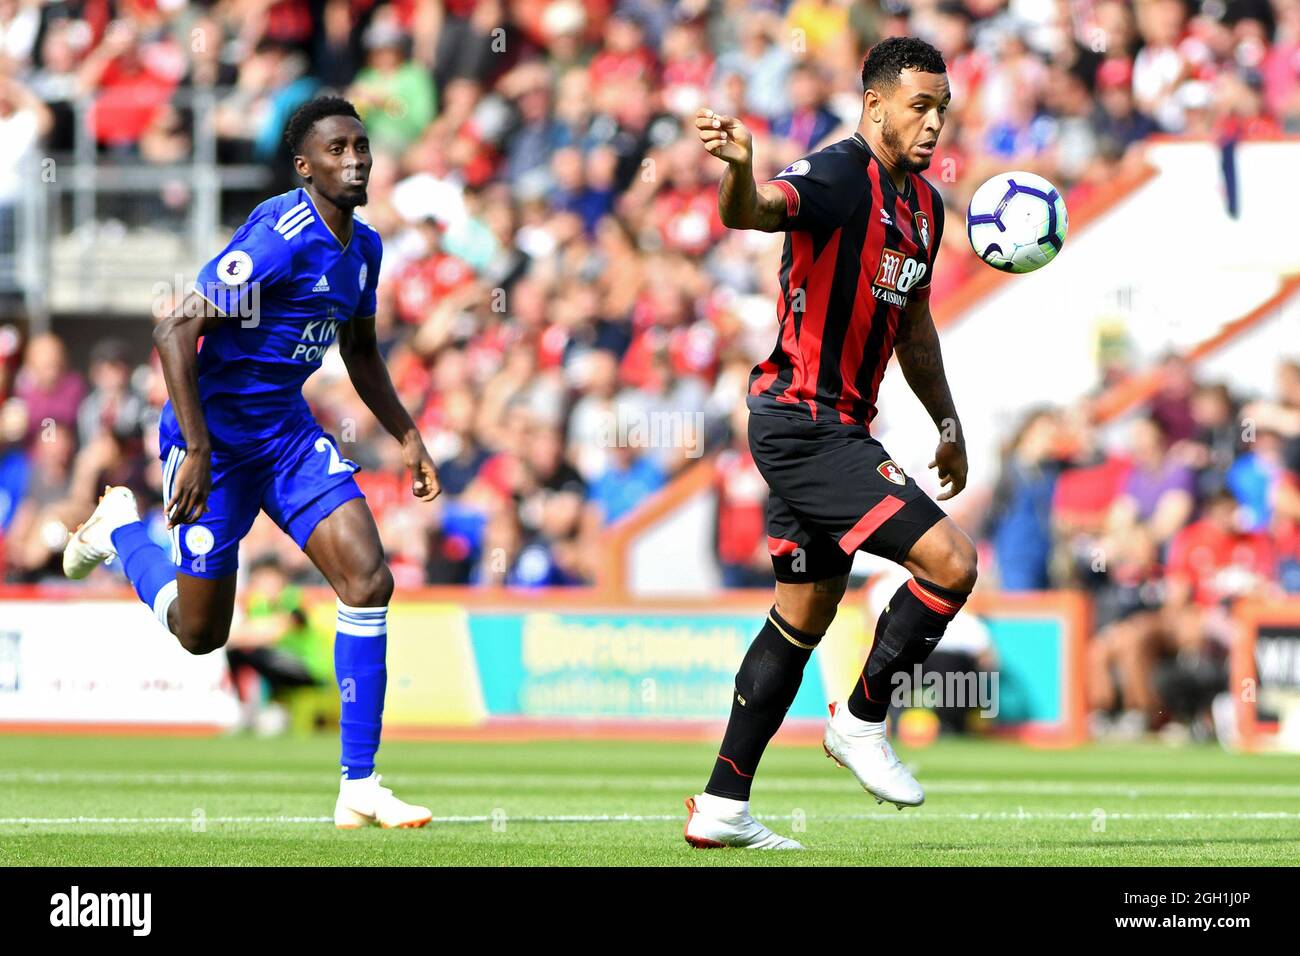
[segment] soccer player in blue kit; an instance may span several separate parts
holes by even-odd
[[[400,444],[416,498],[430,502],[441,491],[436,469],[413,421],[396,394],[375,339],[376,288],[382,253],[380,235],[353,212],[365,203],[372,160],[366,131],[352,103],[325,96],[304,104],[289,121],[285,134],[303,186],[260,203],[223,251],[205,266],[182,306],[153,332],[170,396],[160,421],[160,452],[171,554],[150,540],[129,489],[111,486],[65,548],[63,569],[69,578],[84,578],[98,564],[116,555],[140,598],[189,653],[206,654],[225,645],[233,613],[239,543],[263,510],[301,547],[337,594],[336,674],[341,694],[342,779],[334,813],[336,826],[422,827],[432,811],[397,799],[374,772],[386,683],[386,612],[394,588],[377,528],[353,475],[357,469],[310,413],[300,389],[335,338],[356,393]]]

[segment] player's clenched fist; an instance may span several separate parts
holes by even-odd
[[[702,108],[697,111],[695,122],[700,139],[707,150],[715,156],[733,165],[749,165],[752,160],[752,135],[738,119],[720,114],[706,108]]]

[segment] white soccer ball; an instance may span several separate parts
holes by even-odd
[[[967,214],[967,234],[973,250],[987,264],[1002,271],[1017,273],[1030,273],[1049,263],[1061,251],[1068,229],[1067,209],[1059,190],[1048,180],[1029,172],[1013,171],[992,177],[977,189],[970,202]]]

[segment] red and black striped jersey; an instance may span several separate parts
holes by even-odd
[[[793,163],[770,182],[783,190],[787,201],[787,232],[781,264],[778,339],[772,354],[751,372],[748,402],[751,412],[868,425],[875,416],[878,391],[907,303],[927,296],[944,224],[943,204],[937,190],[919,174],[910,174],[901,193],[859,133]]]

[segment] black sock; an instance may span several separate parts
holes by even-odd
[[[772,607],[766,622],[746,653],[736,676],[732,713],[705,793],[740,800],[749,800],[753,776],[766,746],[781,724],[798,691],[806,663],[823,635],[810,635],[790,625]]]
[[[893,674],[909,670],[926,659],[940,640],[949,622],[965,602],[967,595],[920,579],[909,579],[892,597],[877,622],[874,641],[861,675],[847,702],[848,710],[861,720],[883,721],[888,713]]]

